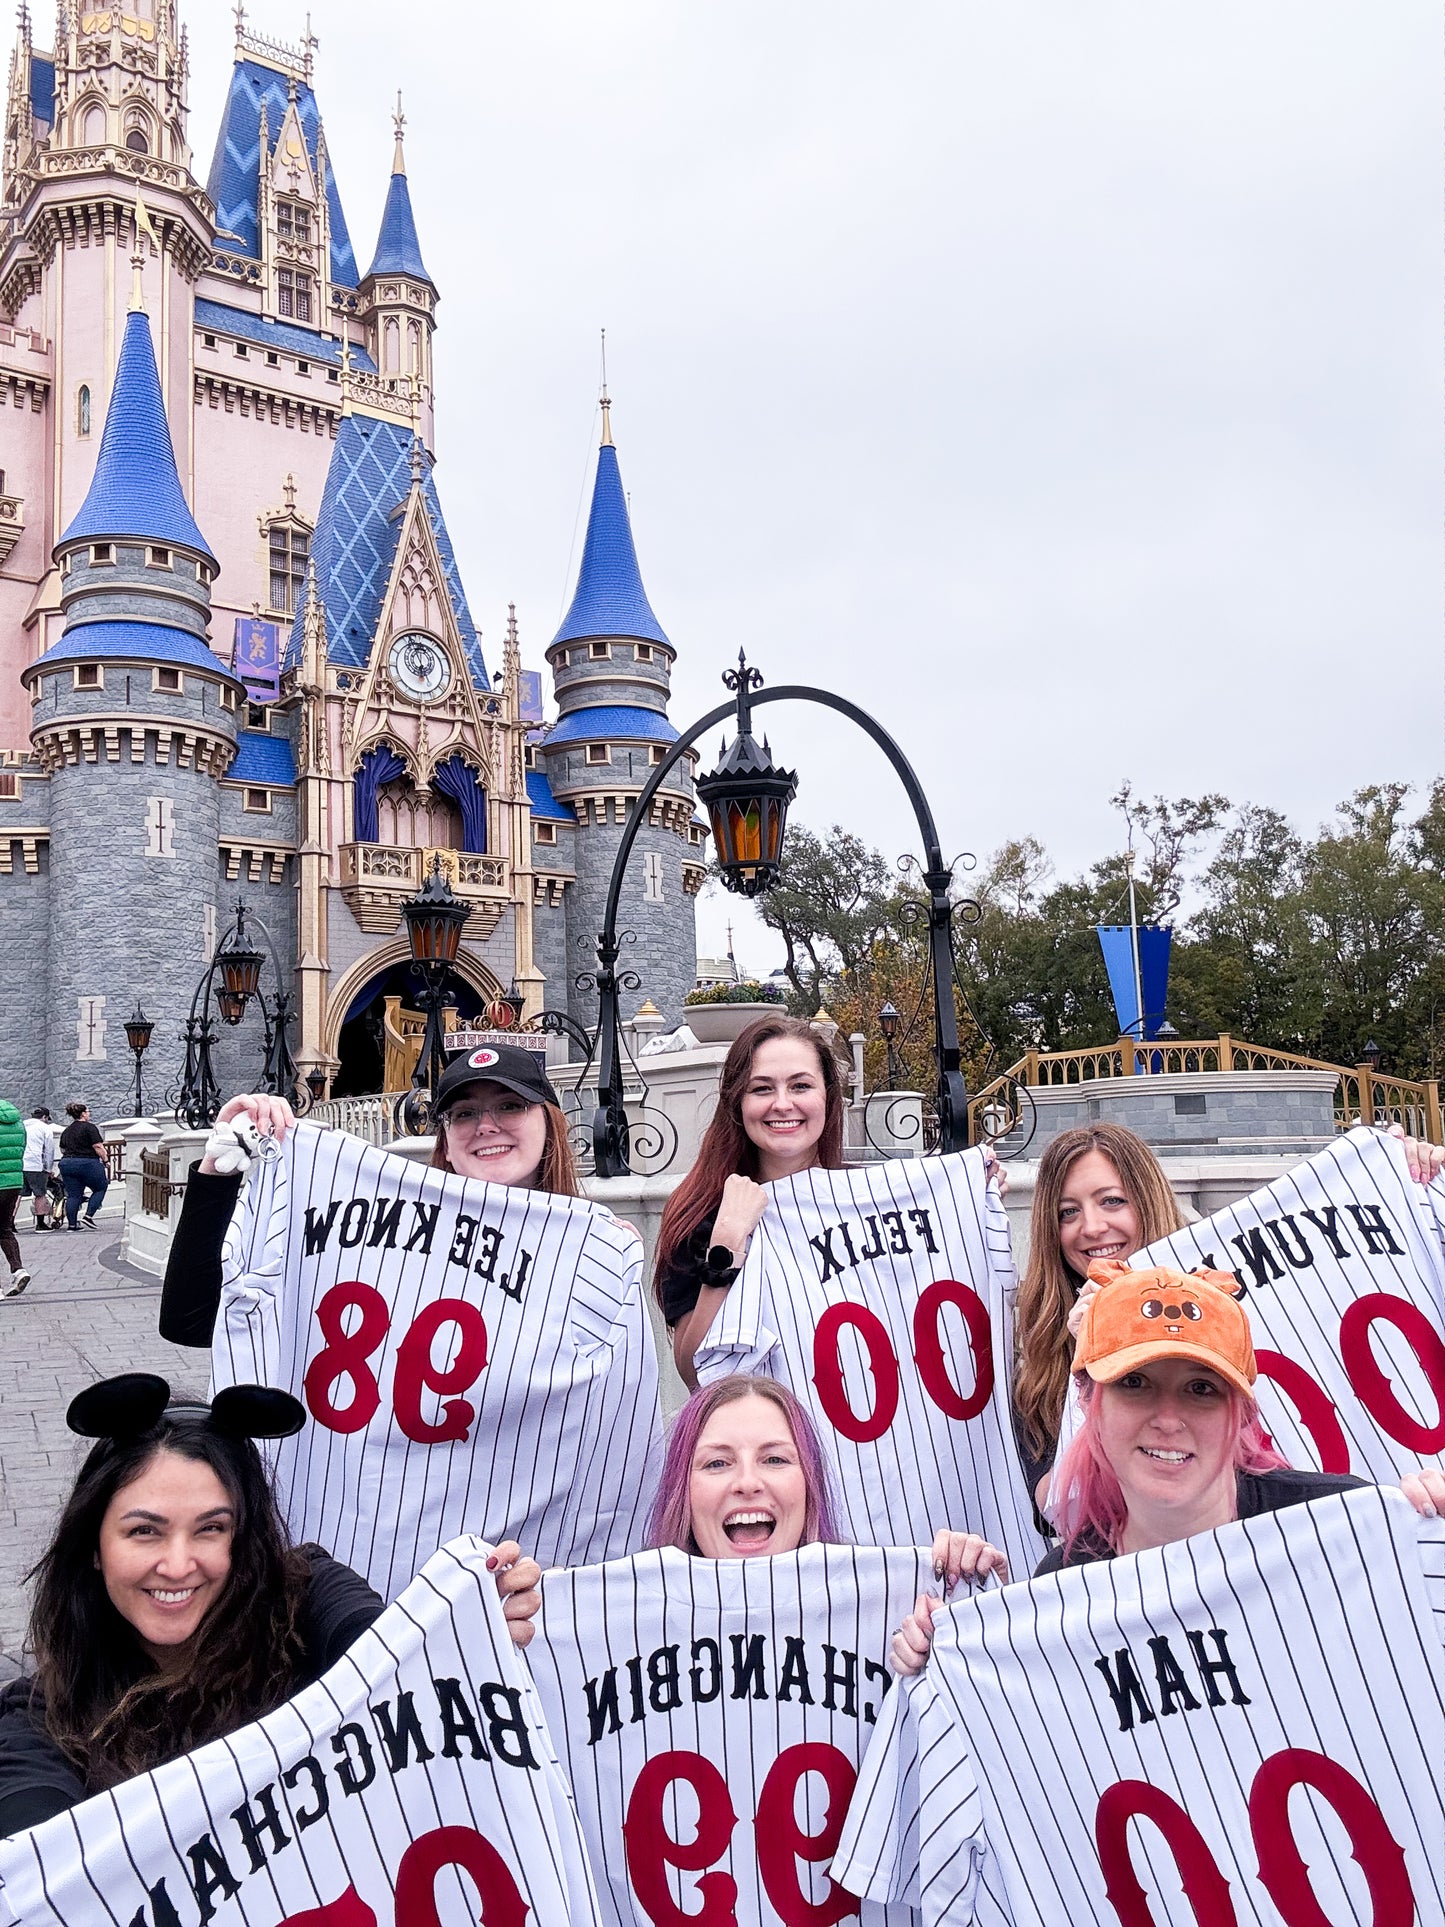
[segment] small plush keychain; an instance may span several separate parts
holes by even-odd
[[[204,1148],[203,1159],[213,1162],[216,1173],[229,1176],[245,1171],[261,1149],[262,1136],[253,1120],[244,1115],[214,1126]]]

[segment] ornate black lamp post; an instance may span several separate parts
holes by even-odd
[[[616,970],[620,949],[617,918],[622,883],[637,834],[648,819],[653,795],[701,734],[735,713],[736,735],[716,770],[696,782],[697,793],[707,807],[724,885],[733,892],[753,897],[777,881],[787,809],[796,789],[796,775],[774,765],[766,742],[760,747],[751,734],[751,709],[759,704],[792,700],[816,703],[850,717],[877,743],[902,781],[916,816],[925,851],[923,881],[929,892],[930,964],[934,988],[939,1148],[945,1152],[963,1148],[967,1137],[967,1093],[962,1075],[953,993],[950,887],[954,871],[944,860],[930,807],[915,774],[895,740],[863,709],[830,691],[786,684],[760,693],[762,678],[740,652],[738,668],[722,678],[737,700],[712,710],[681,735],[649,777],[627,819],[613,865],[597,948],[598,968],[592,981],[599,993],[598,1102],[593,1124],[594,1164],[599,1178],[628,1173],[628,1126],[619,1051],[620,990],[641,988],[635,973]]]
[[[181,1076],[166,1096],[178,1120],[197,1130],[212,1125],[222,1105],[211,1056],[218,1036],[208,1006],[213,989],[220,1018],[229,1027],[239,1026],[253,996],[259,1002],[265,1027],[260,1091],[287,1097],[300,1115],[311,1107],[311,1093],[300,1086],[286,1033],[293,1014],[294,993],[287,988],[275,946],[266,925],[238,900],[235,921],[224,934],[193,995],[183,1035],[187,1053]],[[268,952],[277,988],[269,999],[259,986]],[[267,946],[264,953],[247,937],[248,918]]]
[[[135,1057],[135,1118],[144,1116],[142,1089],[142,1058],[150,1044],[155,1024],[146,1017],[138,1001],[132,1017],[124,1026],[128,1046]]]
[[[413,1135],[428,1127],[437,1085],[445,1065],[442,1013],[463,930],[472,908],[455,897],[439,857],[435,857],[421,892],[403,902],[402,909],[411,951],[413,972],[422,979],[421,1005],[426,1014],[426,1025],[410,1091],[399,1105],[400,1123]]]
[[[878,1012],[878,1026],[885,1042],[887,1054],[887,1089],[891,1091],[897,1087],[897,1062],[895,1044],[901,1015],[889,999]]]

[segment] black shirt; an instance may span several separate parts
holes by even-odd
[[[0,1689],[0,1837],[35,1826],[89,1797],[78,1771],[44,1728],[43,1705],[31,1679],[18,1679]],[[310,1579],[300,1618],[302,1653],[291,1688],[292,1696],[321,1677],[383,1612],[383,1601],[364,1579],[313,1544],[299,1548],[311,1565]]]
[[[1243,1520],[1355,1489],[1369,1483],[1355,1476],[1286,1468],[1262,1473],[1239,1472],[1236,1476],[1237,1518]],[[1111,1559],[1116,1556],[1112,1549],[1095,1539],[1080,1539],[1067,1563],[1074,1566]],[[1054,1547],[1035,1568],[1034,1578],[1062,1569],[1066,1563],[1062,1545]]]
[[[96,1155],[96,1148],[103,1143],[103,1135],[96,1125],[88,1119],[74,1121],[62,1132],[59,1142],[59,1155],[71,1157],[92,1157]]]
[[[736,1266],[716,1267],[708,1265],[707,1254],[713,1246],[714,1212],[701,1222],[690,1237],[677,1247],[670,1261],[659,1268],[656,1281],[659,1300],[667,1327],[674,1328],[694,1309],[703,1286],[729,1286],[739,1274]]]
[[[163,1282],[159,1320],[159,1334],[173,1344],[210,1347],[222,1289],[222,1254],[225,1235],[242,1188],[244,1172],[227,1175],[201,1173],[198,1164],[191,1167]]]

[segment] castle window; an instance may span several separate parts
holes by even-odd
[[[266,788],[246,788],[244,792],[243,811],[251,813],[271,813],[272,809],[271,791]]]
[[[279,367],[279,355],[273,351],[268,351],[266,355],[266,362],[269,367]]]
[[[73,674],[73,687],[77,689],[97,689],[103,687],[103,676],[101,666],[97,663],[83,663],[76,665]]]
[[[310,221],[310,209],[281,199],[277,204],[277,232],[279,238],[309,244],[311,238]]]
[[[168,548],[156,546],[150,546],[147,551],[147,566],[151,567],[171,569],[171,553]]]
[[[536,759],[535,746],[529,743],[524,746],[524,769],[533,770],[536,766]]]
[[[539,822],[534,825],[535,837],[536,842],[540,844],[555,845],[557,840],[556,833],[556,826],[554,822]]]
[[[236,358],[248,358],[248,346],[244,343],[236,343],[234,349],[234,354]]]
[[[222,710],[235,711],[237,700],[235,689],[229,685],[222,685],[220,692],[220,701]]]
[[[653,658],[653,653],[651,645],[644,643],[636,643],[634,653],[636,662],[651,662]]]
[[[400,364],[399,329],[397,320],[389,316],[384,323],[382,364],[384,373],[398,373]]]
[[[311,284],[308,278],[287,268],[279,268],[277,272],[277,311],[280,315],[310,323],[312,316]]]
[[[590,645],[589,655],[592,660],[611,660],[611,648],[609,643],[593,641]]]
[[[265,704],[247,703],[246,710],[246,728],[269,732],[270,725],[269,710]]]
[[[215,334],[205,333],[202,338],[203,344],[206,348],[213,349],[217,346],[217,340]]]
[[[334,383],[339,382],[340,378],[339,370],[335,368],[329,368],[327,372],[327,380]]]
[[[181,670],[174,667],[157,667],[153,673],[154,678],[153,687],[160,691],[180,692],[182,688]]]
[[[139,127],[130,129],[125,138],[125,146],[128,151],[144,154],[148,152],[148,145],[145,132]]]
[[[106,139],[106,113],[104,107],[93,103],[85,109],[81,124],[81,144],[86,147],[104,146]]]
[[[108,541],[92,544],[90,552],[90,560],[92,565],[104,565],[113,563],[113,547]]]
[[[294,615],[301,599],[309,554],[310,531],[299,526],[293,521],[272,523],[269,530],[269,608],[279,613]]]
[[[76,407],[77,433],[80,438],[90,437],[91,429],[91,391],[88,385],[82,385],[78,390]]]
[[[20,778],[16,772],[0,772],[0,799],[15,800],[20,797]]]
[[[650,763],[654,766],[660,765],[665,759],[667,751],[664,745],[651,745],[649,755]]]
[[[590,765],[608,764],[611,760],[610,745],[593,743],[586,746],[586,763]]]
[[[309,375],[309,361],[302,359],[297,361],[296,368],[297,374],[302,376]]]

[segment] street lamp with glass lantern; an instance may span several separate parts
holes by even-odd
[[[895,1045],[901,1015],[889,999],[878,1012],[878,1023],[880,1032],[885,1042],[887,1054],[887,1089],[892,1092],[897,1086],[897,1063]]]
[[[295,994],[286,987],[275,945],[264,922],[238,900],[235,919],[218,944],[193,995],[183,1034],[186,1050],[183,1070],[166,1097],[178,1120],[195,1129],[210,1127],[222,1106],[212,1055],[218,1037],[208,1008],[213,991],[220,1020],[229,1027],[240,1026],[253,996],[260,1005],[265,1026],[260,1091],[286,1097],[302,1115],[310,1108],[310,1093],[302,1091],[286,1034]],[[277,988],[270,998],[260,989],[261,977],[268,952]],[[267,945],[264,953],[247,934],[248,917]]]
[[[455,898],[439,855],[435,856],[422,890],[402,903],[413,970],[422,980],[421,1005],[426,1014],[426,1025],[410,1089],[399,1105],[400,1119],[409,1133],[420,1133],[430,1121],[437,1086],[445,1066],[444,1033],[441,1014],[460,945],[462,931],[471,914],[471,906]]]
[[[151,1041],[154,1025],[152,1020],[147,1019],[138,1000],[134,1013],[124,1026],[128,1046],[135,1057],[135,1103],[134,1116],[139,1119],[144,1115],[142,1089],[142,1058]]]

